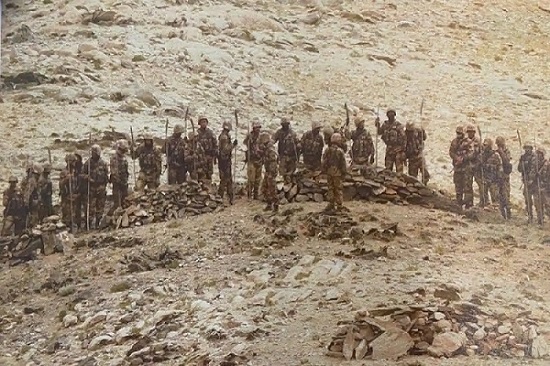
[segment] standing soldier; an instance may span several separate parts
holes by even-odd
[[[185,163],[185,140],[181,137],[185,127],[179,124],[174,126],[173,135],[167,139],[165,148],[168,170],[168,184],[180,184],[186,181],[187,175],[187,171]]]
[[[101,157],[101,149],[99,145],[95,144],[91,148],[91,156],[88,161],[84,164],[83,171],[85,179],[88,179],[90,189],[87,193],[87,207],[89,207],[89,212],[90,218],[86,217],[90,228],[99,228],[100,223],[104,212],[106,200],[106,187],[109,179],[108,174],[108,167],[106,162]]]
[[[408,162],[408,175],[417,178],[419,173],[422,173],[422,183],[426,185],[430,179],[430,175],[427,169],[424,154],[425,141],[427,137],[425,130],[422,128],[418,128],[412,123],[410,122],[406,124],[406,140],[405,155]]]
[[[487,191],[483,193],[488,197],[490,196],[492,203],[499,203],[500,210],[503,217],[507,218],[506,212],[504,206],[501,204],[500,193],[504,175],[502,165],[502,159],[501,159],[496,146],[491,139],[487,138],[483,141],[483,150],[481,156],[481,167],[483,170],[483,187]]]
[[[330,145],[330,141],[332,136],[334,132],[334,130],[331,126],[327,126],[323,128],[323,137],[324,143],[327,147]]]
[[[363,116],[357,116],[354,121],[356,128],[352,133],[346,132],[346,137],[353,141],[350,153],[353,165],[370,165],[374,163],[374,156],[375,150],[373,140],[369,132],[365,128],[365,120]],[[339,133],[337,138],[339,147],[343,144],[343,136]],[[334,140],[334,134],[330,139]]]
[[[299,141],[295,132],[290,127],[290,120],[284,116],[281,120],[281,128],[277,130],[273,137],[273,143],[278,143],[278,152],[280,164],[279,168],[285,184],[288,184],[292,182],[292,178],[296,168],[300,153],[300,148]]]
[[[162,171],[162,153],[160,149],[154,146],[154,142],[152,134],[146,132],[143,136],[143,143],[137,149],[133,149],[133,145],[131,155],[132,159],[138,158],[140,170],[137,180],[135,190],[138,191],[142,191],[146,188],[151,189],[156,189],[160,184],[160,178]]]
[[[208,128],[208,119],[204,116],[199,116],[198,121],[199,127],[196,136],[196,145],[200,146],[204,152],[204,159],[200,167],[202,171],[201,177],[199,177],[199,181],[209,190],[212,182],[213,167],[216,162],[216,158],[218,151],[217,140],[212,130]]]
[[[518,165],[518,171],[522,174],[523,186],[524,186],[523,191],[529,223],[533,223],[533,198],[535,195],[535,203],[537,206],[536,197],[538,190],[536,179],[537,177],[537,158],[533,152],[533,146],[529,143],[525,143],[523,147],[524,149],[524,153],[520,158]],[[538,216],[539,222],[541,222],[542,216]],[[537,214],[540,212],[537,208]]]
[[[32,228],[39,223],[40,195],[40,184],[39,182],[43,169],[39,164],[35,163],[32,168],[30,176],[26,182],[25,187],[25,191],[22,192],[26,209],[27,216],[26,221],[26,228]]]
[[[324,146],[323,138],[320,133],[320,131],[322,126],[320,122],[316,121],[312,123],[312,129],[306,132],[302,137],[301,141],[301,145],[303,153],[303,158],[304,164],[306,169],[312,172],[321,170],[321,159]]]
[[[228,195],[230,204],[233,204],[234,197],[233,190],[232,167],[232,157],[233,149],[237,146],[238,142],[236,139],[231,141],[230,131],[232,130],[231,122],[227,121],[223,123],[223,129],[218,139],[219,152],[218,153],[218,163],[220,182],[218,193],[222,199],[226,191]]]
[[[386,145],[385,164],[385,168],[391,171],[395,165],[396,173],[403,173],[405,158],[405,148],[406,140],[404,130],[402,124],[396,120],[396,113],[395,109],[388,109],[386,114],[388,119],[380,126],[380,120],[377,116],[375,123],[378,135],[380,135]]]
[[[9,186],[3,193],[3,204],[4,208],[3,215],[3,221],[1,235],[4,236],[20,235],[25,228],[25,212],[26,210],[21,192],[17,187],[18,179],[14,176],[9,177]]]
[[[270,135],[267,133],[262,133],[259,139],[259,147],[265,169],[264,179],[264,183],[263,185],[265,189],[264,194],[264,198],[267,204],[265,211],[271,210],[275,212],[278,211],[278,204],[279,202],[276,185],[276,180],[279,168],[278,155],[273,145]]]
[[[484,183],[482,177],[481,150],[482,148],[480,139],[476,135],[476,128],[472,125],[468,125],[466,128],[467,137],[471,145],[472,150],[470,155],[468,159],[470,166],[469,175],[466,179],[472,180],[472,186],[474,180],[478,188],[480,203],[479,201],[479,206],[484,207],[489,203],[489,198],[486,190],[483,185]]]
[[[59,190],[61,201],[62,222],[72,231],[81,227],[81,195],[83,191],[82,186],[81,172],[78,170],[79,166],[79,162],[77,156],[71,153],[65,156],[66,168],[60,173]],[[73,227],[74,224],[77,228]]]
[[[110,212],[114,212],[116,208],[125,206],[125,200],[128,194],[128,181],[129,177],[128,162],[125,155],[128,151],[128,142],[125,140],[117,140],[115,147],[116,151],[112,156],[110,160],[110,181],[112,185],[113,206]]]
[[[51,164],[45,164],[43,168],[43,172],[39,179],[40,200],[38,214],[40,223],[47,217],[53,215],[53,206],[52,201],[53,189],[53,185],[50,177],[51,171]]]
[[[501,185],[501,191],[499,195],[501,201],[500,203],[501,207],[503,207],[506,214],[505,219],[511,219],[510,196],[510,192],[511,188],[510,183],[510,175],[513,170],[513,166],[511,162],[511,155],[509,150],[505,144],[505,140],[502,136],[498,136],[496,140],[497,151],[501,157],[503,170],[503,175]]]
[[[449,156],[451,157],[453,166],[453,181],[455,186],[456,202],[461,208],[464,204],[468,208],[473,207],[473,191],[472,180],[468,178],[470,174],[469,171],[470,167],[468,163],[467,158],[470,153],[470,145],[464,134],[464,130],[462,126],[458,126],[456,129],[456,137],[452,141],[449,150]]]
[[[255,200],[259,200],[259,192],[262,175],[262,156],[260,151],[259,140],[261,128],[261,125],[258,119],[255,119],[252,126],[252,130],[246,137],[243,142],[245,146],[247,146],[246,158],[247,170],[247,195]]]
[[[191,179],[195,181],[202,182],[205,180],[205,168],[207,164],[206,159],[205,152],[201,144],[198,143],[196,135],[194,132],[190,132],[188,138],[187,145],[186,143],[185,157],[186,165]]]
[[[331,138],[331,145],[325,151],[323,155],[322,167],[323,173],[327,174],[328,188],[329,188],[328,193],[329,204],[326,208],[327,211],[336,209],[338,210],[343,208],[343,180],[347,172],[345,156],[343,151],[339,146],[342,142],[342,136],[338,133],[334,133]]]

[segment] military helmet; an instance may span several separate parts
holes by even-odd
[[[357,115],[359,116],[356,116],[354,120],[354,124],[357,126],[365,122],[365,120],[363,116],[361,115]]]
[[[280,123],[282,125],[286,124],[290,124],[290,119],[286,117],[282,117]]]
[[[43,172],[47,173],[51,172],[52,168],[51,164],[47,163],[45,164],[44,164],[43,168]]]
[[[144,133],[142,139],[145,140],[153,140],[153,135],[151,133],[147,132],[148,133]]]
[[[493,147],[493,140],[489,138],[485,138],[483,142],[483,146],[491,148]]]
[[[230,131],[232,130],[232,125],[230,121],[226,121],[224,122],[223,123],[222,128]]]
[[[339,133],[333,133],[331,137],[331,143],[341,143],[342,141],[342,135]]]
[[[184,127],[180,124],[176,124],[174,127],[173,132],[174,134],[183,133],[184,131]]]
[[[260,119],[257,117],[256,116],[253,120],[252,128],[261,128],[261,126]]]
[[[102,154],[101,153],[101,149],[100,145],[96,144],[94,144],[91,148],[91,150],[92,152],[97,154],[98,155]]]
[[[121,139],[116,142],[116,149],[124,150],[128,150],[128,141],[124,139]]]
[[[466,132],[476,132],[476,130],[474,126],[470,124],[466,127]]]
[[[464,127],[462,126],[457,126],[455,131],[456,131],[457,134],[464,134]]]
[[[18,182],[18,178],[15,176],[10,176],[8,180],[9,183],[16,183]]]
[[[208,118],[204,115],[199,115],[198,119],[198,123],[202,122],[200,121],[204,121],[208,122]]]
[[[396,109],[394,108],[388,108],[386,112],[386,114],[394,113],[392,114],[396,115]]]
[[[262,144],[267,144],[271,142],[271,137],[269,133],[265,132],[259,136],[259,143]]]
[[[504,137],[500,136],[498,136],[495,141],[496,145],[500,146],[504,146],[505,145],[505,141]]]
[[[524,143],[523,148],[524,149],[531,149],[531,150],[533,149],[533,145],[531,143],[528,142]]]
[[[70,163],[76,161],[77,159],[76,155],[72,153],[70,153],[65,156],[65,161],[66,163]]]
[[[334,132],[334,130],[331,126],[327,126],[323,128],[323,134],[330,135],[331,137]]]
[[[33,167],[32,172],[37,174],[41,174],[43,172],[43,168],[40,164],[36,163],[32,165],[34,166]]]
[[[415,128],[415,124],[412,122],[407,122],[406,125],[406,130],[411,131],[413,131]]]
[[[318,129],[322,128],[322,123],[318,121],[313,121],[311,126],[312,130]]]

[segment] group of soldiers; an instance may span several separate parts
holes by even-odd
[[[124,206],[129,190],[130,171],[127,155],[139,162],[139,172],[135,180],[134,190],[156,189],[160,184],[160,178],[163,173],[162,155],[166,155],[166,167],[168,174],[168,184],[182,184],[189,179],[200,182],[205,189],[210,192],[214,167],[218,166],[220,180],[217,193],[222,197],[227,194],[230,205],[234,200],[234,151],[238,145],[237,139],[231,136],[232,122],[224,121],[222,131],[217,138],[208,126],[209,120],[204,116],[198,116],[198,129],[184,136],[185,128],[180,124],[174,125],[173,134],[166,139],[164,149],[155,146],[153,136],[147,133],[143,135],[141,143],[136,147],[125,139],[118,140],[115,144],[115,151],[108,163],[102,158],[100,145],[91,146],[89,159],[85,162],[80,154],[68,153],[65,158],[66,165],[59,178],[59,192],[61,204],[61,216],[64,223],[73,230],[98,228],[103,217]],[[376,146],[371,135],[365,127],[365,117],[355,116],[355,130],[349,131],[349,118],[342,128],[325,127],[319,122],[312,123],[311,130],[306,132],[300,139],[291,127],[291,119],[281,118],[281,128],[272,135],[263,131],[259,119],[255,119],[243,143],[246,148],[245,159],[247,166],[247,194],[251,199],[259,200],[261,195],[267,204],[265,209],[276,211],[279,204],[275,178],[280,174],[286,184],[292,182],[301,157],[305,170],[326,173],[329,187],[329,210],[337,210],[343,207],[342,181],[348,169],[345,154],[348,150],[347,143],[351,140],[350,165],[361,166],[373,165],[377,159],[378,140]],[[17,235],[27,228],[31,228],[53,213],[52,194],[51,165],[30,164],[20,185],[16,177],[9,177],[10,187],[3,193],[4,216],[1,235]],[[386,145],[385,168],[402,173],[408,161],[408,174],[417,177],[421,174],[425,184],[430,177],[425,165],[424,152],[425,131],[408,122],[405,127],[396,120],[396,111],[390,108],[387,112],[387,120],[381,125],[378,117],[375,122],[377,141],[379,136]],[[111,183],[113,204],[106,214],[107,185]]]

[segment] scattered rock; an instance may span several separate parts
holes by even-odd
[[[428,352],[433,356],[438,357],[444,356],[449,357],[453,356],[455,353],[463,347],[465,343],[463,335],[457,333],[451,332],[444,332],[446,333],[437,334],[434,338],[432,345],[428,348]]]

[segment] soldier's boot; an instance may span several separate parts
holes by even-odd
[[[228,194],[229,198],[229,202],[231,206],[232,205],[234,204],[234,195],[232,192]]]

